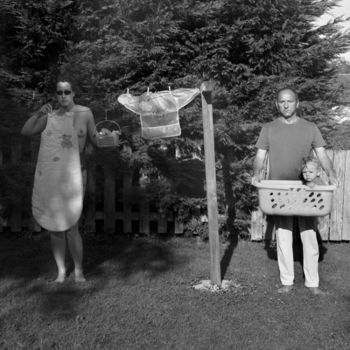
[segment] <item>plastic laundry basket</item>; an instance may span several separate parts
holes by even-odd
[[[258,189],[259,199],[259,205],[262,211],[268,215],[295,216],[324,216],[329,214],[331,210],[333,193],[337,186],[329,185],[319,185],[312,188],[303,185],[301,181],[269,180],[264,180],[255,185]]]
[[[120,128],[118,123],[112,120],[103,120],[96,124],[96,140],[97,146],[102,148],[107,147],[117,147],[119,144],[119,137],[121,134]]]

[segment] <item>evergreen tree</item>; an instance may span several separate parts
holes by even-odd
[[[0,95],[2,102],[3,122],[13,126],[19,123],[18,117],[10,113],[12,109],[9,105],[14,104],[33,108],[44,102],[51,97],[48,91],[52,91],[52,84],[58,72],[58,68],[63,61],[66,48],[74,27],[74,18],[76,7],[75,2],[70,0],[60,1],[49,1],[43,0],[32,2],[21,0],[17,1],[3,0],[0,5]],[[22,108],[22,113],[26,112]]]
[[[73,20],[76,7],[74,1],[46,1],[2,0],[0,4],[0,109],[1,121],[0,128],[2,161],[0,165],[0,200],[1,214],[17,209],[22,202],[25,215],[29,216],[31,206],[30,199],[34,169],[34,165],[28,162],[31,150],[29,143],[19,137],[19,133],[30,112],[51,98],[51,85],[60,65],[64,58],[67,43],[70,38],[74,24]],[[22,155],[16,154],[17,146],[23,142]],[[9,161],[13,153],[18,161],[14,163]]]
[[[140,137],[138,118],[124,110],[115,100],[128,89],[132,94],[141,94],[148,88],[152,91],[183,87],[199,87],[203,80],[212,79],[215,84],[213,101],[219,196],[221,206],[227,205],[236,227],[249,222],[249,213],[256,203],[252,200],[255,192],[248,182],[255,142],[262,123],[274,118],[274,94],[281,86],[292,85],[300,92],[302,116],[314,121],[325,131],[329,121],[327,110],[336,102],[339,90],[333,79],[337,67],[331,61],[348,49],[349,34],[340,34],[337,29],[340,19],[317,28],[312,22],[338,2],[331,0],[173,0],[128,0],[41,1],[34,3],[20,1],[16,3],[7,0],[1,5],[3,9],[0,36],[9,39],[2,42],[0,49],[4,54],[1,74],[6,87],[44,91],[48,88],[58,70],[66,73],[78,83],[78,99],[93,108],[98,120],[104,117],[103,111],[108,110],[110,117],[118,120],[122,127],[124,136],[134,151],[125,160],[133,167],[157,179],[164,165],[176,167],[175,148],[185,155],[197,154],[202,145],[202,128],[200,98],[196,99],[189,107],[181,111],[182,137],[145,143]],[[162,181],[162,204],[179,209],[182,203],[188,208],[194,205],[205,206],[205,198],[190,199],[174,194],[168,184]],[[175,174],[191,176],[190,166]],[[172,185],[175,181],[170,174],[165,174]],[[199,174],[193,171],[193,179]]]
[[[168,1],[146,0],[142,2],[135,0],[124,1],[101,0],[97,3],[83,1],[78,22],[77,35],[81,40],[72,45],[65,69],[77,73],[86,93],[91,94],[90,100],[106,106],[109,101],[115,101],[117,96],[128,89],[135,94],[143,94],[148,86],[151,90],[199,86],[203,80],[211,79],[215,82],[214,99],[214,113],[216,137],[216,147],[220,195],[224,194],[232,215],[246,223],[252,206],[253,191],[249,184],[249,175],[255,142],[262,123],[274,118],[273,94],[283,85],[293,85],[300,93],[302,115],[322,127],[328,125],[327,110],[336,100],[338,92],[332,79],[336,71],[330,62],[348,48],[349,35],[340,34],[337,29],[340,19],[317,28],[313,24],[314,20],[335,5],[336,1],[320,0],[264,0],[234,1],[226,0],[208,1],[186,0]],[[175,144],[181,148],[194,152],[193,140],[201,146],[202,130],[199,98],[190,108],[181,114],[182,138],[163,140],[169,150]],[[153,147],[160,142],[145,142],[134,137],[132,147],[144,164],[153,160],[144,154],[148,147]],[[133,125],[132,131],[138,130],[135,116],[128,115],[123,124]],[[119,116],[122,112],[121,106],[109,103]],[[234,208],[240,208],[236,214]],[[101,91],[106,95],[98,95]],[[171,158],[167,164],[171,166]]]

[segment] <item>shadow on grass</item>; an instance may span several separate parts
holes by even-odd
[[[235,215],[235,207],[233,206],[228,206],[227,219],[226,225],[229,232],[229,235],[227,239],[229,243],[228,244],[223,254],[221,261],[221,276],[223,280],[227,271],[227,269],[230,264],[234,251],[238,244],[239,234],[235,229],[234,225]]]
[[[148,271],[151,277],[167,271],[184,262],[174,255],[171,244],[167,244],[167,240],[163,239],[143,238],[133,238],[116,236],[107,238],[89,235],[89,237],[83,237],[84,245],[84,265],[85,273],[89,274],[98,275],[99,267],[106,261],[113,261],[118,263],[117,266],[121,276],[125,278],[139,271]],[[52,255],[48,235],[37,240],[19,237],[15,238],[12,236],[0,235],[0,278],[11,277],[27,280],[33,280],[49,273],[55,276],[56,268]],[[71,272],[73,267],[69,252],[67,249],[66,260],[68,272]]]
[[[82,298],[86,294],[90,295],[102,290],[111,279],[125,279],[139,272],[146,272],[146,278],[153,278],[187,262],[182,258],[174,254],[171,243],[161,239],[135,238],[136,239],[114,237],[103,240],[99,240],[88,237],[83,238],[84,244],[84,267],[88,282],[81,284],[76,284],[72,275],[62,285],[51,282],[56,276],[56,266],[51,252],[49,237],[45,236],[37,240],[11,237],[0,235],[0,295],[6,296],[12,293],[13,297],[24,298],[38,301],[37,307],[46,315],[52,315],[56,318],[69,319],[75,317]],[[67,251],[67,266],[72,266],[70,256]],[[15,313],[18,306],[14,306],[10,311]]]
[[[36,295],[40,295],[40,303],[36,306],[40,308],[41,312],[52,320],[68,320],[76,318],[79,312],[80,301],[87,295],[89,296],[96,292],[96,287],[89,285],[83,286],[75,285],[71,283],[59,285],[52,283],[50,284],[33,286],[27,290],[27,294]]]
[[[142,238],[129,238],[118,237],[114,238],[109,238],[101,242],[96,242],[92,241],[91,244],[86,244],[85,250],[86,262],[86,273],[97,276],[103,273],[102,264],[106,261],[114,262],[113,268],[117,270],[118,274],[121,278],[127,278],[132,275],[139,272],[147,272],[149,277],[153,277],[172,269],[176,266],[184,263],[184,261],[175,256],[170,244],[167,244],[166,240]]]
[[[2,233],[0,236],[0,278],[12,277],[21,280],[33,280],[46,273],[52,268],[50,245],[49,244],[48,237],[37,239],[28,239],[27,237],[13,234],[8,234]]]

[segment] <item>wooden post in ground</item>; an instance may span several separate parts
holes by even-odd
[[[220,252],[219,236],[218,229],[218,219],[217,200],[216,177],[215,155],[214,142],[213,112],[212,103],[212,82],[203,82],[201,86],[202,110],[204,137],[205,164],[208,217],[210,253],[210,257],[211,261],[210,274],[211,283],[216,285],[221,286]]]

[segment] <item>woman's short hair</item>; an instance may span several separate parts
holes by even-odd
[[[66,83],[70,84],[71,89],[74,93],[75,91],[75,85],[72,80],[64,76],[59,76],[56,83],[56,87],[59,83]]]

